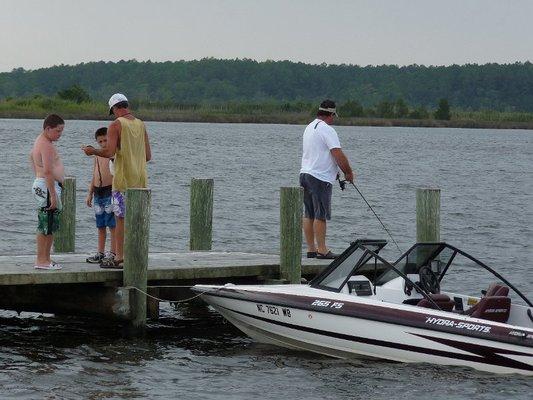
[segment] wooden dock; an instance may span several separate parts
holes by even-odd
[[[279,276],[280,260],[280,255],[267,254],[232,252],[200,251],[192,251],[177,253],[150,253],[148,259],[148,283],[169,281],[174,282],[214,280],[219,283],[230,282],[232,278],[240,278],[253,281],[269,277],[273,278]],[[0,256],[0,286],[19,285],[25,285],[111,283],[123,280],[123,270],[103,269],[97,264],[90,264],[84,261],[90,254],[58,254],[53,256],[54,260],[63,266],[62,270],[50,271],[33,269],[35,256]],[[328,260],[304,259],[302,265],[302,276],[314,275],[328,264]]]
[[[96,264],[90,264],[84,261],[90,255],[69,253],[55,255],[54,260],[62,265],[64,269],[51,271],[33,269],[35,255],[13,256],[0,256],[0,309],[19,311],[42,312],[67,315],[85,315],[129,321],[135,316],[135,300],[141,294],[133,287],[123,286],[123,270],[103,269]],[[147,292],[152,296],[171,301],[181,300],[194,295],[187,287],[197,283],[220,284],[231,283],[250,284],[284,282],[279,280],[280,266],[280,255],[233,252],[198,251],[176,253],[150,253],[148,257],[147,280]],[[302,276],[309,278],[317,274],[328,264],[328,260],[305,259],[302,268]],[[159,302],[150,297],[146,300],[147,318],[157,319],[159,315]]]

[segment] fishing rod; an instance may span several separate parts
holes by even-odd
[[[399,252],[402,253],[402,251],[397,243],[389,231],[371,206],[361,192],[353,182],[349,182],[355,189],[371,210],[382,226],[392,240],[396,246]],[[346,183],[347,181],[346,180],[342,180],[342,182],[339,178],[339,184],[341,188],[341,190],[345,190]]]

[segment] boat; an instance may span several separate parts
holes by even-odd
[[[379,253],[388,243],[384,240],[366,240],[354,241],[345,251],[310,282],[302,284],[260,285],[196,285],[191,289],[236,327],[255,340],[292,349],[304,350],[339,358],[370,357],[408,363],[415,362],[467,367],[494,373],[514,373],[533,376],[533,307],[531,301],[498,272],[467,253],[447,243],[416,243],[394,263],[387,262]],[[458,287],[470,280],[477,287],[474,295],[456,293]],[[487,286],[481,287],[481,282],[487,282]]]

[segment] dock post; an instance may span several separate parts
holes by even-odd
[[[63,209],[60,215],[60,228],[54,235],[54,251],[60,253],[75,252],[75,234],[76,212],[76,179],[73,177],[66,177],[63,182],[61,198]]]
[[[198,179],[194,178],[191,180],[190,193],[190,242],[189,246],[190,250],[212,250],[212,227],[213,205],[213,179]]]
[[[440,242],[440,189],[436,188],[418,188],[416,192],[416,232],[417,242]]]
[[[127,189],[126,198],[125,230],[123,284],[126,287],[134,287],[141,290],[132,290],[132,296],[130,305],[131,309],[131,317],[130,326],[135,331],[143,331],[146,325],[147,313],[147,299],[145,294],[147,291],[147,273],[148,263],[150,212],[151,204],[151,193],[150,189],[142,189]]]
[[[294,284],[301,282],[301,263],[302,241],[302,218],[303,190],[299,187],[282,187],[280,191],[280,278]]]

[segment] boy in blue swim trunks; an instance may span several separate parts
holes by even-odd
[[[98,230],[98,245],[96,254],[85,259],[89,263],[100,263],[106,260],[113,260],[115,256],[115,229],[116,223],[113,211],[112,201],[112,182],[113,178],[110,167],[110,159],[98,156],[94,156],[93,172],[88,194],[86,200],[87,207],[93,207],[96,219],[96,226]],[[104,149],[107,145],[107,128],[103,127],[98,129],[95,133],[95,138],[101,149]],[[107,233],[107,229],[109,229],[110,235],[110,251],[106,253],[105,248]]]

